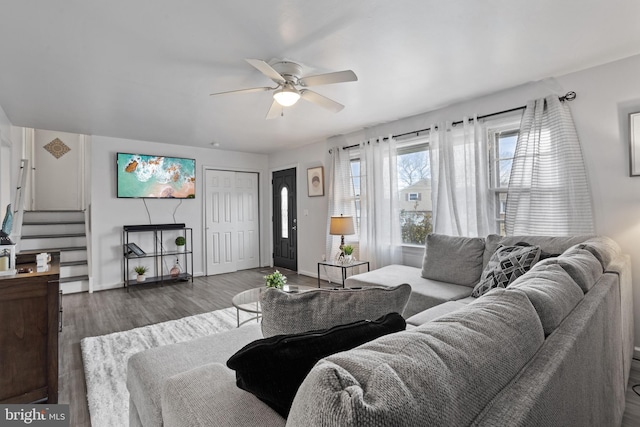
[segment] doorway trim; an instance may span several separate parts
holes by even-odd
[[[259,235],[258,250],[259,266],[265,267],[265,259],[264,246],[263,242],[266,240],[264,236],[264,204],[262,198],[264,191],[264,170],[249,168],[228,168],[205,165],[203,165],[200,179],[202,183],[201,191],[203,199],[201,206],[202,230],[201,236],[202,240],[201,245],[202,249],[201,254],[201,260],[205,277],[209,275],[207,259],[206,220],[206,204],[204,199],[206,192],[206,174],[207,170],[247,173],[256,173],[258,176],[258,221]]]

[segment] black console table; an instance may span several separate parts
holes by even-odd
[[[124,265],[123,274],[123,286],[128,288],[129,286],[168,282],[189,281],[193,282],[193,264],[192,229],[187,227],[183,224],[153,224],[149,225],[123,225],[122,237]],[[129,274],[134,270],[129,261],[151,259],[151,276],[146,276],[145,280],[140,282],[135,279],[129,279]],[[164,258],[178,260],[182,270],[178,276],[172,276],[169,270],[174,266],[174,261],[169,262],[167,272],[163,268]],[[154,243],[143,247],[139,247],[134,237],[141,237],[145,234],[151,234]],[[183,236],[186,242],[183,250],[179,250],[173,241],[179,236]],[[147,264],[141,261],[140,264],[148,266]]]
[[[347,277],[347,269],[363,265],[367,265],[367,271],[370,271],[370,266],[369,261],[354,261],[347,263],[343,263],[332,261],[322,261],[318,263],[318,274],[317,278],[318,282],[318,287],[320,287],[320,266],[326,266],[340,268],[342,273],[342,287],[345,288],[345,281]]]

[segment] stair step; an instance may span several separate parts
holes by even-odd
[[[59,280],[60,284],[72,282],[87,280],[89,280],[89,276],[87,275],[79,275],[81,276],[76,276],[61,278]]]
[[[74,225],[83,224],[86,222],[80,220],[74,221],[54,221],[45,220],[41,221],[28,221],[23,222],[23,226],[29,226],[50,225]]]
[[[44,252],[57,252],[80,251],[85,251],[87,250],[86,246],[77,246],[75,247],[50,248],[40,249],[26,250],[20,251],[20,254],[38,254]]]
[[[85,211],[25,211],[23,216],[24,222],[39,222],[68,221],[81,221],[85,219]]]
[[[61,267],[67,267],[76,266],[87,265],[88,263],[86,259],[82,260],[72,261],[60,262],[59,265]]]
[[[84,237],[87,235],[84,233],[68,233],[66,234],[59,234],[37,235],[30,235],[22,236],[22,240],[29,239],[37,239],[58,238],[79,237]]]
[[[81,210],[26,210],[23,212],[28,213],[41,213],[39,212],[46,213],[77,213],[84,212]]]

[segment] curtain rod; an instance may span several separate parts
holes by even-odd
[[[525,109],[526,105],[524,106],[516,107],[511,109],[505,110],[484,115],[476,117],[478,120],[494,116],[517,111]],[[559,99],[561,102],[568,101],[572,101],[577,97],[576,92],[572,91],[568,91],[564,96],[560,96]],[[392,135],[392,138],[397,138],[414,134],[419,135],[419,133],[424,132],[431,128],[426,128],[410,132],[394,135]],[[359,147],[361,144],[356,144],[342,147],[344,151],[351,148]],[[452,126],[455,126],[459,124],[463,123],[462,119],[461,121],[452,122]],[[389,137],[385,137],[380,140],[384,141],[389,139]],[[474,120],[474,118],[469,118],[469,120]],[[435,128],[437,129],[437,125]]]

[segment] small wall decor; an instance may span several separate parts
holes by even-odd
[[[50,153],[56,158],[58,159],[71,150],[63,141],[62,142],[59,138],[55,138],[54,140],[44,146],[43,148]]]
[[[311,197],[320,196],[324,196],[324,178],[323,167],[321,166],[319,167],[309,168],[307,172],[308,172],[308,196]]]

